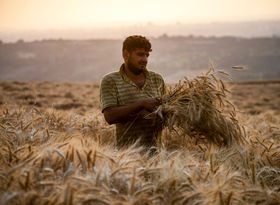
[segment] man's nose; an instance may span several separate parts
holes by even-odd
[[[142,60],[146,62],[148,61],[148,56],[147,55],[143,55]]]

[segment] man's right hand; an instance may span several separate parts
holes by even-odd
[[[158,106],[161,104],[160,100],[159,100],[155,98],[144,98],[146,99],[141,99],[129,104],[120,106],[112,107],[105,108],[103,111],[104,116],[106,121],[110,124],[120,123],[125,122],[131,120],[131,116],[135,115],[143,109],[144,109],[150,112],[153,112],[156,108]]]
[[[146,111],[152,112],[161,104],[160,100],[159,100],[156,98],[148,98],[140,100],[142,101],[142,105],[143,109],[148,110]]]

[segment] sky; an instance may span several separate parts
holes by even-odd
[[[124,26],[151,23],[159,25],[182,23],[234,22],[268,20],[280,20],[280,0],[140,0],[47,0],[0,0],[0,30],[25,30],[48,29],[91,28],[98,28]]]

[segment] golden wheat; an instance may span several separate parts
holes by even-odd
[[[242,128],[238,129],[235,123],[246,128],[246,143],[234,143],[239,141],[239,134],[229,140],[228,131],[222,132],[219,141],[212,138],[217,144],[206,142],[207,134],[204,139],[198,128],[187,136],[179,121],[171,132],[163,133],[163,147],[159,148],[151,155],[136,144],[122,150],[117,150],[112,141],[114,133],[112,127],[105,124],[104,120],[99,116],[71,114],[50,109],[36,109],[32,107],[1,105],[0,110],[0,185],[0,203],[4,205],[15,204],[139,204],[171,204],[175,205],[186,204],[280,204],[280,198],[280,116],[268,112],[253,116],[242,113],[236,113],[233,122],[227,114],[224,118],[231,123],[232,129],[237,129],[236,133],[243,132]],[[192,81],[185,85],[182,81],[178,95],[162,106],[162,117],[171,116],[164,112],[164,106],[170,106],[169,111],[178,106],[185,106],[184,102],[185,97],[190,95],[190,87],[198,90],[201,98],[205,97],[203,104],[199,104],[198,97],[192,94],[193,102],[188,109],[193,114],[191,123],[199,118],[194,114],[200,113],[200,118],[210,111],[203,111],[201,105],[206,106],[223,115],[233,108],[221,105],[225,110],[221,110],[219,97],[217,97],[215,89],[204,87],[203,83],[214,79],[213,85],[223,89],[224,86],[212,72],[208,78],[202,78]],[[223,118],[219,118],[218,125],[215,129],[219,130],[226,129]],[[220,142],[232,142],[230,147],[220,146]],[[219,99],[208,103],[207,96]],[[181,109],[175,116],[186,117],[186,113],[180,113]],[[209,94],[205,94],[203,89],[210,89]],[[224,97],[220,96],[225,105]],[[211,74],[215,76],[216,82]]]
[[[244,129],[238,122],[236,118],[236,110],[233,104],[228,100],[226,94],[230,92],[226,87],[225,83],[219,78],[219,74],[225,75],[227,74],[221,71],[216,72],[211,68],[206,74],[198,76],[192,80],[185,79],[184,81],[181,81],[172,88],[168,88],[168,94],[162,97],[162,103],[153,114],[161,119],[165,127],[171,132],[175,132],[179,141],[178,145],[183,143],[179,138],[188,136],[201,140],[205,138],[209,141],[217,144],[230,146],[235,143],[243,143],[246,135]],[[173,138],[173,147],[176,141]],[[161,143],[165,144],[163,137]]]

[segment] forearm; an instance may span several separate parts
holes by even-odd
[[[128,121],[135,115],[144,108],[143,105],[142,101],[136,101],[136,102],[122,106],[112,107],[107,108],[103,111],[105,119],[109,124],[120,123]]]

